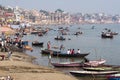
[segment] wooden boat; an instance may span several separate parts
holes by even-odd
[[[83,33],[79,31],[74,34],[74,35],[78,35]]]
[[[107,79],[110,80],[120,80],[120,73],[115,74],[107,75]]]
[[[43,34],[44,33],[40,32],[39,31],[38,36],[43,36]]]
[[[97,60],[89,61],[84,63],[85,66],[98,66],[103,64],[107,61],[103,59],[99,59],[101,60]]]
[[[113,34],[109,33],[106,33],[102,32],[101,37],[104,38],[113,38]]]
[[[59,38],[58,36],[53,39],[58,40],[65,40],[65,38],[61,36]]]
[[[113,68],[111,67],[104,67],[100,66],[102,67],[83,67],[84,70],[91,71],[106,71],[113,70]]]
[[[58,49],[60,48],[58,46],[54,46],[51,48]]]
[[[33,51],[33,50],[30,46],[26,45],[25,47],[24,45],[24,49],[28,50]]]
[[[82,66],[83,62],[82,64],[82,60],[81,62],[66,62],[54,63],[50,63],[55,67],[78,67]]]
[[[105,76],[106,75],[119,73],[119,71],[70,71],[71,74],[77,76],[94,76],[92,75],[97,76]]]
[[[118,35],[118,33],[116,32],[111,32],[112,35]]]
[[[31,34],[38,34],[40,32],[38,31],[31,31]]]
[[[85,53],[77,54],[79,53],[75,54],[72,54],[62,53],[59,51],[57,51],[45,49],[46,50],[41,50],[42,55],[43,54],[47,54],[47,55],[51,53],[52,56],[55,57],[53,56],[62,57],[84,57],[88,55],[90,53]]]
[[[33,41],[32,44],[34,46],[43,46],[44,43],[43,42]]]

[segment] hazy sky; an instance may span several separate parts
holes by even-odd
[[[8,5],[13,7],[17,6],[28,9],[35,9],[39,10],[41,9],[49,11],[54,11],[59,8],[67,12],[70,12],[74,13],[78,12],[85,13],[98,13],[103,12],[107,14],[120,14],[120,0],[0,0],[0,4],[5,6],[9,6]]]

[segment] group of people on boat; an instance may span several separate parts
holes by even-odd
[[[73,49],[68,49],[67,52],[67,54],[80,54],[80,49],[77,50],[77,52]]]
[[[76,49],[68,49],[67,52],[67,54],[80,54],[81,50],[80,52],[80,49],[77,49],[77,51],[74,50]],[[64,48],[65,48],[63,44],[61,45],[60,46],[60,52],[63,52]],[[50,50],[50,46],[51,44],[49,40],[47,43],[47,49]]]

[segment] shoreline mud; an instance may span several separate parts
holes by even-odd
[[[12,57],[11,55],[10,59],[7,59],[0,61],[0,76],[10,76],[14,79],[12,80],[56,80],[57,77],[57,80],[78,80],[78,79],[72,76],[67,75],[62,72],[58,71],[54,69],[43,66],[37,65],[38,64],[33,64],[33,60],[36,59],[36,58],[25,53],[19,52],[13,52]],[[4,55],[7,56],[7,52],[0,52],[0,55]]]

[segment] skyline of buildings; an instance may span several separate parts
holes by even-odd
[[[54,12],[43,10],[38,10],[32,9],[34,10],[29,10],[21,8],[18,7],[18,6],[14,8],[9,6],[7,7],[5,7],[1,5],[0,8],[0,21],[2,22],[6,21],[10,23],[12,22],[13,23],[14,21],[21,22],[27,22],[37,24],[78,24],[93,23],[91,24],[98,23],[120,23],[120,16],[118,15],[113,15],[102,13],[91,13],[93,14],[85,13],[87,14],[80,13],[76,13],[72,14],[64,11],[60,9],[55,10]]]

